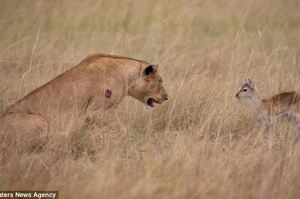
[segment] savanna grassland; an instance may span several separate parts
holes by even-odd
[[[266,97],[283,91],[294,90],[300,91],[300,1],[296,0],[189,0],[143,0],[137,1],[127,0],[121,1],[97,0],[47,0],[0,0],[0,114],[4,112],[7,106],[34,89],[71,67],[90,54],[98,52],[128,56],[159,64],[170,99],[150,112],[146,112],[140,103],[130,98],[126,99],[118,109],[119,115],[130,132],[130,141],[116,149],[105,145],[105,140],[98,144],[101,148],[93,158],[87,155],[82,148],[75,156],[68,147],[60,148],[59,141],[53,141],[53,150],[13,156],[0,168],[0,190],[59,190],[61,198],[194,198],[263,198],[286,199],[300,197],[300,149],[299,136],[291,125],[284,121],[277,124],[268,139],[263,138],[261,124],[247,103],[239,103],[234,97],[241,85],[243,77],[251,77],[256,84],[262,96]],[[75,144],[85,141],[79,137]],[[93,135],[91,131],[81,133]]]

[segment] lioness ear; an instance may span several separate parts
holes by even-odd
[[[158,65],[151,65],[147,66],[144,70],[144,74],[147,76],[148,76],[156,72],[158,67]]]

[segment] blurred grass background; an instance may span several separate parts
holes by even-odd
[[[1,166],[0,189],[59,189],[62,198],[298,198],[300,193],[300,148],[295,130],[284,122],[279,123],[269,140],[264,140],[261,135],[260,125],[249,105],[245,103],[238,103],[233,97],[241,85],[243,77],[251,77],[264,97],[288,90],[299,90],[300,67],[299,63],[300,45],[300,0],[230,0],[189,0],[142,0],[138,1],[78,0],[39,0],[0,0],[0,113],[4,112],[5,108],[29,92],[76,64],[89,54],[97,52],[127,56],[144,60],[159,65],[171,99],[151,112],[145,112],[141,104],[129,98],[124,101],[118,110],[122,120],[130,132],[131,140],[127,145],[117,150],[103,149],[93,164],[86,155],[78,158],[58,152],[49,152],[12,157],[7,166]]]

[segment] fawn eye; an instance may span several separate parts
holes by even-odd
[[[248,89],[243,89],[243,92],[246,92],[247,90]]]

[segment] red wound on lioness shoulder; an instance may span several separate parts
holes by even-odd
[[[111,98],[112,94],[112,91],[108,89],[106,89],[105,92],[105,97],[107,98]]]

